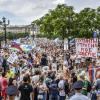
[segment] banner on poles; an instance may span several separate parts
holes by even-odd
[[[88,57],[97,58],[98,46],[98,39],[96,38],[92,39],[88,39],[78,38],[76,40],[76,55],[77,55],[81,57]]]

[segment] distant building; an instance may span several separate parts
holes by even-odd
[[[38,29],[36,25],[14,25],[16,26],[10,25],[12,26],[7,26],[7,32],[16,33],[29,33],[33,32],[34,33],[38,33],[38,30],[36,29]],[[4,32],[3,27],[4,26],[0,26],[0,33],[3,33]]]

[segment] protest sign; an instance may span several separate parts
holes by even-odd
[[[77,55],[81,57],[88,57],[97,58],[98,46],[98,39],[96,38],[92,39],[88,39],[78,38],[76,40],[76,55]]]
[[[58,64],[54,63],[52,65],[52,71],[57,71],[57,65]]]
[[[7,60],[9,63],[13,64],[15,61],[16,60],[18,59],[18,56],[14,53],[13,52]]]

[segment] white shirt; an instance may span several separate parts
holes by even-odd
[[[57,71],[57,64],[56,63],[52,63],[52,69],[53,71]]]
[[[32,77],[32,82],[37,83],[39,80],[39,75],[36,75]]]
[[[60,97],[61,96],[65,96],[65,92],[64,88],[65,90],[64,82],[65,84],[64,80],[60,80],[60,82],[58,84],[59,89],[61,89],[59,92]]]
[[[60,89],[64,89],[64,80],[60,80],[59,84],[58,82],[58,86]]]
[[[68,100],[90,100],[88,97],[80,93],[77,93]]]

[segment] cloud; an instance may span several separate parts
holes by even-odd
[[[52,3],[57,4],[65,4],[66,2],[66,0],[56,0]]]
[[[12,23],[21,23],[22,21],[22,24],[30,24],[31,22],[32,21],[42,16],[46,13],[47,13],[49,9],[53,9],[55,8],[57,4],[61,4],[66,3],[67,5],[71,5],[74,6],[77,11],[78,11],[84,8],[84,7],[88,7],[87,6],[95,8],[100,5],[100,0],[0,0],[0,12],[4,12],[4,15],[9,16],[9,15],[13,17],[9,17],[12,19],[12,18],[15,19]]]
[[[43,14],[47,13],[49,9],[51,9],[55,7],[56,6],[51,3],[56,0],[0,0],[0,12],[5,11],[13,14],[17,16],[15,17],[19,17],[24,20],[25,20],[25,24],[27,22],[28,24],[30,19],[31,21],[40,17],[44,15]]]
[[[100,0],[66,0],[66,3],[69,5],[74,6],[76,12],[77,11],[78,12],[83,9],[87,7],[94,8],[96,8],[100,6]]]

